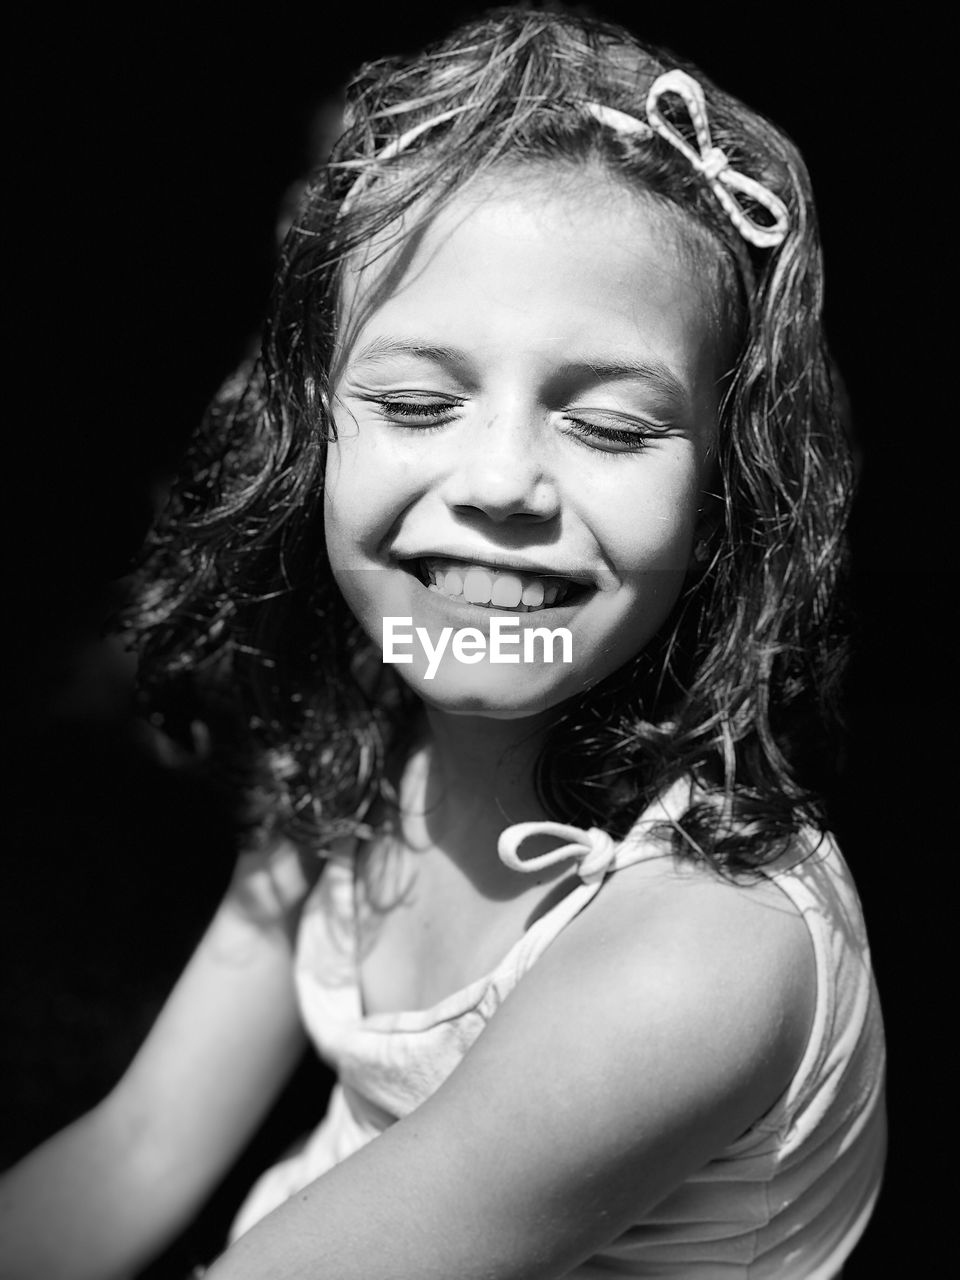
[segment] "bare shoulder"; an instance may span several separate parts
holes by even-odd
[[[816,999],[816,964],[809,932],[800,912],[774,881],[765,878],[734,884],[707,867],[685,864],[665,855],[612,874],[593,901],[556,940],[519,986],[516,997],[545,1008],[562,999],[564,1014],[607,1060],[623,1066],[628,1102],[649,1105],[649,1093],[630,1084],[639,1072],[667,1083],[691,1106],[720,1121],[705,1142],[729,1143],[774,1104],[798,1068],[809,1036]]]
[[[674,968],[688,982],[702,968],[705,981],[722,968],[730,981],[742,982],[756,990],[787,977],[799,980],[799,990],[809,987],[815,978],[813,951],[808,929],[798,908],[774,880],[763,875],[735,882],[707,866],[664,855],[611,874],[590,908],[578,917],[568,935],[569,946],[597,953],[599,936],[628,964],[632,957],[661,970],[661,978]]]
[[[813,946],[801,912],[771,878],[760,877],[735,883],[712,868],[666,856],[646,860],[612,874],[588,908],[577,917],[543,960],[566,965],[574,954],[578,970],[593,982],[603,982],[628,1013],[632,996],[641,995],[652,984],[695,1006],[705,1000],[724,1006],[773,1000],[780,1011],[793,1010],[801,1024],[814,1007],[815,973]]]

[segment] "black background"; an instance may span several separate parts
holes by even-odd
[[[272,7],[244,25],[239,10],[141,8],[125,19],[89,14],[30,17],[11,45],[17,88],[6,134],[18,176],[7,206],[15,293],[13,357],[7,379],[8,628],[16,649],[8,664],[8,782],[13,803],[3,898],[5,1160],[12,1158],[99,1098],[123,1069],[208,916],[230,864],[229,842],[217,812],[200,788],[156,768],[138,744],[130,713],[128,665],[97,637],[162,484],[205,404],[255,334],[269,284],[279,202],[307,163],[313,114],[361,59],[419,46],[472,8],[414,3],[385,14],[368,8]],[[852,746],[845,782],[835,798],[836,824],[865,902],[890,1039],[891,1160],[880,1208],[846,1275],[938,1275],[923,1259],[930,1245],[944,1107],[935,1069],[951,995],[932,956],[941,870],[948,862],[942,761],[952,746],[944,571],[952,550],[945,400],[936,393],[956,375],[933,343],[942,290],[940,256],[949,228],[936,161],[923,144],[926,48],[936,37],[920,11],[894,22],[848,6],[607,5],[601,12],[696,61],[709,75],[784,126],[804,150],[818,195],[827,266],[829,335],[849,390],[863,470],[854,526],[860,635],[852,685]],[[211,1247],[248,1170],[319,1111],[326,1077],[308,1067],[242,1172],[195,1231],[150,1275],[175,1277]]]

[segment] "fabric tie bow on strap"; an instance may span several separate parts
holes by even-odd
[[[574,860],[578,863],[577,872],[580,879],[587,884],[599,883],[612,868],[618,844],[608,833],[598,828],[583,829],[578,827],[549,821],[520,823],[510,826],[499,836],[498,851],[501,862],[510,869],[524,873],[531,873],[546,869],[565,861]],[[519,855],[519,846],[524,840],[537,835],[546,835],[569,841],[565,845],[539,856],[523,860]]]

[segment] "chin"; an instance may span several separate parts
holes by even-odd
[[[560,705],[582,691],[581,683],[575,679],[570,671],[555,671],[542,667],[534,674],[529,667],[507,665],[493,666],[486,662],[470,667],[458,666],[456,670],[440,668],[431,680],[425,679],[425,672],[406,667],[397,667],[402,677],[425,704],[444,713],[457,716],[476,716],[499,720],[519,720],[538,716]]]

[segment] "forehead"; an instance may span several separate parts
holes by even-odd
[[[334,375],[362,354],[383,353],[406,342],[451,343],[468,351],[481,363],[511,351],[534,367],[572,349],[605,357],[618,354],[663,360],[689,382],[716,377],[717,327],[717,273],[708,260],[710,251],[679,215],[625,187],[601,169],[582,167],[542,172],[496,171],[466,188],[432,215],[394,226],[345,266],[341,292],[338,349]]]

